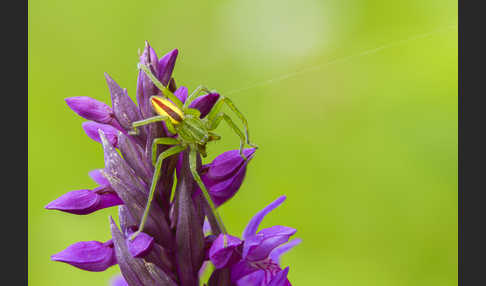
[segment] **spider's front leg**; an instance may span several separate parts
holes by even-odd
[[[138,230],[132,235],[130,239],[134,239],[140,232],[142,232],[149,214],[150,209],[153,199],[156,185],[160,177],[161,168],[163,160],[171,156],[179,153],[187,148],[187,145],[183,144],[179,145],[173,146],[163,152],[159,155],[155,164],[154,171],[148,199]],[[165,144],[163,140],[159,139],[169,139],[167,138],[158,138],[153,141],[159,140],[158,143],[154,143],[152,146],[159,144]],[[173,143],[173,141],[167,141],[171,146]]]
[[[248,123],[246,119],[242,113],[238,109],[234,103],[227,97],[221,95],[218,101],[207,116],[209,122],[212,122],[216,120],[222,120],[216,118],[221,117],[220,109],[221,109],[223,104],[226,104],[237,116],[241,120],[244,127],[245,133],[244,137],[245,137],[246,144],[254,148],[258,148],[258,146],[254,144],[250,143]],[[232,125],[237,126],[233,123],[230,123],[225,119],[231,127]],[[241,131],[234,131],[240,136]]]
[[[167,116],[158,115],[153,117],[148,118],[138,121],[133,122],[132,124],[133,130],[128,131],[129,136],[130,135],[138,135],[139,131],[138,127],[139,127],[152,123],[163,121],[167,124],[166,125],[170,132],[175,133],[176,133],[174,128],[173,125],[169,119],[169,117]]]
[[[244,156],[243,152],[245,141],[245,136],[235,123],[232,120],[229,116],[224,113],[221,112],[216,115],[211,121],[208,121],[208,126],[206,127],[210,130],[215,130],[219,125],[222,119],[224,119],[227,123],[235,132],[240,138],[240,154],[244,160],[247,160],[246,156]]]
[[[189,95],[184,104],[184,107],[187,107],[194,99],[198,97],[199,93],[202,91],[207,93],[211,93],[211,91],[206,87],[202,85],[200,85]]]

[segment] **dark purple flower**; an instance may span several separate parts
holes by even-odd
[[[239,150],[233,150],[225,152],[216,157],[211,163],[203,166],[201,173],[201,177],[211,196],[216,206],[220,205],[227,201],[234,196],[239,189],[242,183],[246,173],[246,169],[247,165],[253,157],[256,148],[248,148],[243,151],[243,153],[248,160],[244,160],[240,155]],[[201,191],[198,187],[195,194],[199,194]]]
[[[115,253],[113,247],[113,242],[110,240],[104,243],[96,241],[84,241],[75,243],[64,250],[51,256],[52,261],[53,260],[67,263],[84,270],[97,272],[105,270],[116,263]]]
[[[222,234],[214,241],[209,251],[209,257],[217,269],[220,269],[225,267],[231,269],[231,281],[237,285],[244,285],[267,286],[271,285],[280,286],[291,285],[287,278],[288,268],[282,270],[279,264],[279,256],[301,242],[298,238],[287,243],[288,240],[297,230],[283,226],[275,226],[263,229],[257,232],[260,223],[265,215],[280,205],[287,197],[281,196],[255,215],[250,221],[243,233],[243,240],[239,240],[238,238]]]
[[[296,240],[285,244],[295,230],[281,226],[264,229],[256,233],[259,224],[253,219],[251,225],[257,225],[253,234],[251,226],[247,227],[249,235],[242,239],[224,233],[225,229],[221,219],[203,197],[194,178],[191,167],[195,167],[217,207],[233,197],[240,187],[245,176],[247,165],[254,155],[255,148],[244,149],[245,161],[237,149],[225,152],[216,157],[210,164],[202,165],[201,155],[196,152],[196,166],[189,163],[189,153],[186,149],[177,156],[166,157],[160,167],[160,177],[156,184],[150,209],[146,209],[155,169],[152,160],[152,151],[157,156],[173,146],[167,145],[152,146],[155,138],[177,137],[182,135],[169,133],[163,122],[153,123],[140,127],[138,135],[132,132],[134,122],[150,118],[155,115],[150,102],[150,96],[171,92],[182,102],[186,102],[189,92],[185,86],[177,87],[172,76],[178,52],[176,48],[160,58],[147,42],[139,61],[168,89],[159,90],[145,73],[140,71],[137,82],[136,103],[129,97],[127,89],[120,86],[105,72],[105,76],[111,99],[111,106],[86,96],[66,98],[68,106],[87,121],[82,126],[88,136],[102,145],[105,163],[104,168],[91,171],[89,175],[99,186],[93,189],[84,189],[68,192],[47,205],[46,209],[54,209],[75,214],[88,214],[100,209],[117,205],[120,229],[110,218],[111,239],[104,243],[96,241],[84,241],[75,243],[64,250],[52,256],[52,260],[64,262],[88,271],[102,271],[117,263],[123,275],[111,280],[114,286],[144,286],[148,285],[191,286],[200,284],[200,275],[211,261],[216,267],[206,285],[213,286],[256,285],[286,286],[288,269],[281,270],[278,257],[293,246]],[[200,111],[200,118],[207,116],[221,97],[217,92],[200,95],[187,106]],[[141,218],[145,215],[144,227],[140,226]],[[201,154],[205,157],[205,149],[200,149]]]

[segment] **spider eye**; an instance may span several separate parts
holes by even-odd
[[[163,116],[168,116],[173,124],[177,124],[181,122],[183,120],[184,116],[181,110],[175,105],[167,99],[157,96],[152,96],[150,99],[153,108],[156,113]]]

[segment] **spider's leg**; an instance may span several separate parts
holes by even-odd
[[[148,118],[138,121],[133,122],[132,124],[133,130],[131,130],[127,133],[130,135],[137,135],[139,134],[139,130],[136,128],[138,127],[146,125],[152,123],[162,121],[169,121],[167,116],[163,116],[159,115],[157,116],[156,116]]]
[[[246,144],[247,144],[252,147],[257,148],[258,148],[258,146],[254,144],[250,143],[249,134],[248,123],[246,119],[243,114],[242,114],[231,100],[227,97],[221,96],[217,103],[215,105],[207,116],[209,119],[209,121],[211,121],[216,117],[219,115],[219,111],[222,107],[222,104],[225,103],[237,116],[242,122],[245,130]]]
[[[204,86],[202,85],[200,85],[189,95],[184,104],[184,107],[187,107],[194,99],[198,97],[199,93],[202,91],[208,93],[210,93],[210,90]]]
[[[177,107],[182,108],[183,105],[181,100],[176,97],[167,87],[163,85],[146,65],[139,63],[139,68],[143,70],[147,76],[148,76],[156,87],[161,90],[165,97],[169,98],[173,103],[177,105]]]
[[[240,138],[240,154],[244,160],[248,159],[244,156],[243,152],[245,141],[245,136],[235,123],[232,120],[229,116],[224,113],[220,112],[222,113],[217,114],[212,121],[208,121],[209,124],[208,128],[209,130],[213,130],[217,128],[223,118],[227,123],[235,132]]]
[[[215,133],[209,131],[208,134],[209,134],[209,138],[208,142],[213,141],[220,140],[221,138],[221,136]]]
[[[166,158],[179,153],[188,147],[185,145],[178,145],[171,147],[160,154],[156,162],[149,195],[145,209],[138,229],[131,237],[132,241],[140,232],[142,232],[148,216],[151,205],[154,195],[156,185],[160,177],[161,168],[163,160]]]
[[[218,225],[222,233],[225,234],[227,233],[226,229],[218,212],[217,211],[215,206],[210,196],[208,191],[205,186],[197,171],[197,147],[191,144],[189,148],[190,149],[189,156],[189,161],[190,169],[194,179],[197,183],[202,191],[203,195],[211,210],[214,215]]]
[[[160,145],[177,145],[181,143],[180,141],[175,138],[169,137],[163,137],[161,138],[157,138],[153,140],[152,147],[152,163],[155,167],[156,164],[157,156],[157,146]]]

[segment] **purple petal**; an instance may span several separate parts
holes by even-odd
[[[178,49],[174,49],[168,53],[161,58],[158,64],[159,64],[159,79],[164,86],[168,84],[172,74],[175,64],[176,59],[178,54]]]
[[[246,172],[246,165],[248,161],[246,161],[240,169],[231,177],[227,179],[222,181],[216,182],[209,180],[203,175],[203,181],[207,187],[210,195],[214,202],[216,206],[219,206],[234,196],[239,189],[244,179]]]
[[[180,285],[197,285],[198,278],[197,273],[203,263],[205,254],[205,242],[202,228],[203,220],[198,211],[202,207],[198,204],[195,204],[191,196],[192,191],[195,183],[192,175],[189,170],[189,157],[188,152],[183,152],[183,156],[182,161],[183,167],[176,187],[174,208],[176,224],[175,229],[176,244],[175,257],[179,277],[181,278]]]
[[[258,286],[265,285],[265,280],[266,274],[265,276],[265,271],[254,268],[258,271],[256,271],[245,276],[238,280],[236,284],[237,286],[258,285]]]
[[[111,242],[103,243],[96,241],[82,241],[72,245],[60,252],[51,256],[51,259],[55,261],[59,261],[67,263],[84,270],[97,272],[105,270],[111,266],[116,264],[116,260],[114,250]]]
[[[275,226],[263,229],[255,235],[251,236],[245,240],[243,248],[243,252],[242,257],[252,261],[256,261],[264,259],[268,256],[273,249],[282,244],[287,242],[290,237],[295,234],[296,230],[292,228],[283,226]]]
[[[98,210],[117,205],[123,204],[123,201],[114,193],[105,191],[105,187],[100,187],[92,191],[84,189],[85,190],[80,190],[72,191],[67,193],[45,206],[46,209],[53,209],[79,215],[84,215],[89,214]]]
[[[118,147],[118,133],[122,133],[120,131],[109,125],[99,123],[91,121],[87,122],[83,122],[82,126],[87,135],[92,139],[100,143],[101,143],[101,140],[99,134],[99,130],[103,131],[109,143],[116,148]]]
[[[134,144],[130,137],[122,133],[119,133],[117,141],[118,143],[118,147],[126,163],[134,170],[137,175],[144,180],[146,184],[151,184],[153,171],[153,166],[146,160],[144,160],[144,151],[138,144]]]
[[[154,238],[147,234],[143,232],[140,232],[133,240],[129,239],[126,240],[127,242],[128,249],[132,256],[137,257],[142,257],[146,255],[152,249],[154,241]]]
[[[126,130],[132,129],[132,122],[137,121],[142,119],[138,109],[136,105],[128,95],[126,89],[122,89],[106,72],[105,74],[106,82],[107,82],[111,96],[112,103],[113,109],[114,114],[121,126]]]
[[[129,286],[125,279],[124,279],[122,275],[117,275],[111,279],[111,286]]]
[[[114,115],[112,110],[109,106],[104,103],[89,97],[83,96],[75,97],[66,98],[65,100],[68,106],[75,112],[82,117],[86,119],[106,124],[110,124],[114,119]]]
[[[283,270],[282,270],[275,275],[272,279],[268,285],[269,286],[291,286],[289,280],[288,282],[287,276],[289,271],[289,267],[287,267]]]
[[[259,225],[264,217],[270,212],[274,209],[280,205],[285,201],[286,197],[285,194],[277,199],[255,215],[250,221],[246,227],[244,231],[242,236],[244,240],[246,240],[250,237],[254,235],[258,229]]]
[[[232,283],[235,283],[239,280],[245,276],[250,275],[250,274],[256,272],[254,271],[259,271],[259,268],[257,268],[251,265],[245,260],[241,260],[241,261],[237,263],[231,267],[231,279]]]
[[[184,86],[180,86],[174,93],[174,95],[178,98],[184,103],[186,100],[188,96],[188,89],[185,87]]]
[[[294,238],[296,239],[293,239],[287,243],[273,249],[269,255],[270,259],[278,263],[280,263],[280,256],[285,253],[287,252],[297,245],[301,243],[302,240],[298,238]]]
[[[84,190],[77,190],[69,192],[56,199],[45,206],[46,209],[50,209],[59,210],[70,213],[81,215],[87,214],[91,213],[96,210],[98,205],[100,201],[100,196],[94,192],[90,190],[82,189]]]
[[[153,87],[151,86],[148,78],[141,69],[138,74],[137,83],[137,88],[136,92],[137,100],[142,117],[146,118],[155,115],[150,105],[149,97],[157,93],[156,91],[153,91]],[[140,129],[144,130],[148,128],[144,127]]]
[[[212,180],[216,180],[220,181],[228,178],[238,170],[242,166],[245,161],[239,153],[239,150],[231,150],[221,154],[214,159],[209,165],[209,170],[206,176]],[[243,154],[249,159],[254,153],[256,148],[248,148],[243,150]]]
[[[211,93],[200,96],[192,101],[189,106],[190,108],[194,108],[199,110],[201,112],[200,117],[200,118],[204,118],[211,110],[215,104],[218,100],[220,96],[218,93]]]
[[[98,204],[97,209],[101,209],[118,205],[120,205],[124,204],[122,200],[119,197],[114,190],[109,187],[109,191],[106,191],[106,187],[101,186],[101,187],[96,188],[92,191],[97,193],[99,195],[100,199],[99,206]]]
[[[108,180],[102,175],[101,170],[103,169],[96,169],[89,172],[89,176],[97,183],[102,186],[109,186],[110,184]]]
[[[239,238],[226,234],[220,234],[213,243],[209,251],[209,257],[211,261],[217,269],[225,267],[228,263],[233,254],[235,248],[239,246],[243,242]]]

